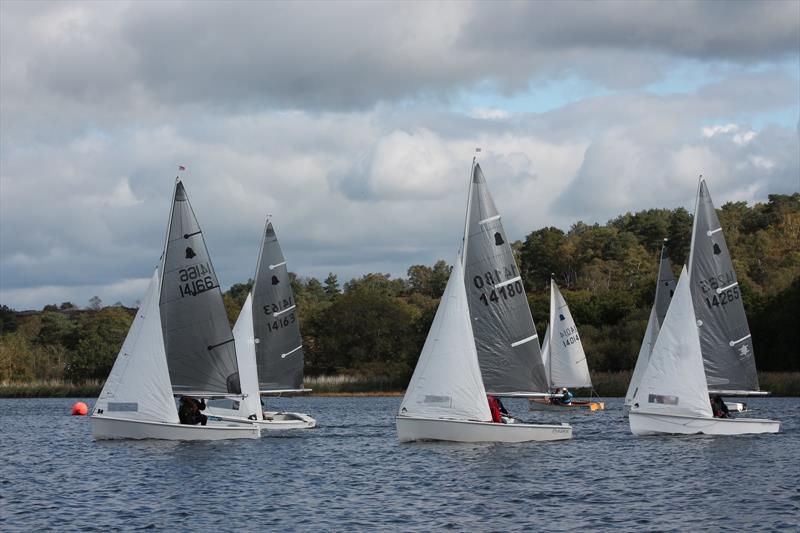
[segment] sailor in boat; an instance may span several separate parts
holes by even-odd
[[[491,395],[487,395],[490,410],[492,417],[492,422],[497,423],[502,423],[506,424],[515,423],[516,419],[512,416],[503,404],[499,397],[496,397]]]
[[[565,387],[562,388],[555,391],[561,394],[560,396],[555,396],[550,398],[551,402],[556,405],[570,405],[573,398],[573,394]]]
[[[716,394],[712,394],[710,398],[711,407],[714,418],[730,418],[730,414],[729,410],[727,406],[722,399],[720,395]]]
[[[208,417],[200,412],[206,408],[205,400],[203,399],[199,402],[194,398],[186,396],[181,396],[178,414],[180,423],[190,425],[199,425],[206,426]]]

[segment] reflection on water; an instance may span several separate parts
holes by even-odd
[[[211,531],[392,529],[426,531],[444,528],[477,530],[636,530],[685,531],[690,529],[741,530],[796,528],[800,502],[798,457],[800,453],[800,399],[752,399],[750,416],[782,419],[780,435],[729,437],[632,437],[619,399],[607,400],[605,412],[556,414],[529,412],[523,399],[508,400],[508,408],[527,420],[544,423],[566,421],[574,426],[574,440],[565,442],[509,444],[397,443],[393,422],[400,398],[270,398],[270,407],[311,413],[319,421],[318,429],[275,433],[259,440],[183,443],[159,441],[92,441],[87,418],[67,416],[74,399],[0,400],[2,435],[0,442],[0,527],[3,531],[149,529]]]

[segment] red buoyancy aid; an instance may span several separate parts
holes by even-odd
[[[494,396],[488,396],[488,401],[491,414],[492,418],[492,422],[497,423],[502,423],[502,420],[498,402]]]

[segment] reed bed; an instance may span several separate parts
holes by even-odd
[[[407,382],[405,378],[389,376],[365,376],[340,374],[342,375],[331,375],[310,376],[305,379],[304,386],[313,390],[312,395],[327,396],[369,396],[398,395],[404,392]],[[100,379],[77,383],[61,380],[43,380],[32,382],[0,382],[0,397],[9,398],[54,397],[95,397],[99,395],[104,382]],[[800,372],[759,372],[760,389],[771,392],[772,396],[800,397]],[[597,372],[592,375],[595,394],[604,397],[620,397],[625,395],[632,371],[619,372]],[[583,389],[574,390],[577,397],[586,397],[591,392]]]

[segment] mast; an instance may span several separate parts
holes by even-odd
[[[177,191],[177,187],[180,182],[180,177],[176,176],[173,188],[173,193],[171,197],[168,222],[166,226],[166,230],[162,252],[159,262],[159,294],[160,290],[161,280],[163,280],[166,257],[171,229],[175,203],[175,196]]]
[[[473,186],[474,171],[476,163],[476,156],[473,156],[469,178],[468,194],[467,201],[467,206],[464,227],[462,246],[462,263],[463,271],[466,272],[466,264],[468,240],[469,223],[471,214],[471,209]]]
[[[699,176],[693,220],[692,230],[687,271],[687,275],[691,277],[692,268],[693,268],[695,240],[697,224],[700,195],[701,187],[704,180],[701,173]]]
[[[554,273],[551,273],[550,288],[550,305],[549,322],[547,331],[548,339],[548,382],[549,380],[548,386],[553,389],[552,366],[553,353],[552,348],[555,313],[555,298],[553,281]]]

